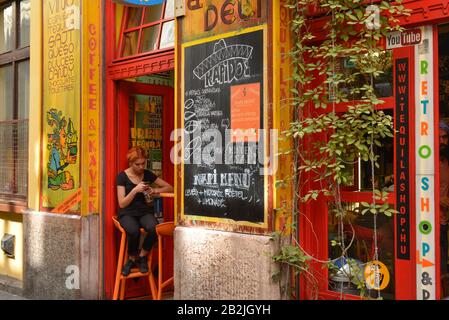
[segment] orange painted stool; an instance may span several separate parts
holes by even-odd
[[[113,217],[113,222],[115,226],[121,233],[120,247],[119,251],[117,267],[115,283],[113,295],[113,300],[117,300],[120,293],[120,300],[124,300],[125,292],[126,280],[132,278],[144,277],[148,277],[150,286],[151,293],[152,299],[157,299],[158,295],[154,276],[152,272],[153,264],[153,256],[154,246],[150,251],[147,256],[148,258],[149,272],[145,273],[141,273],[137,268],[133,268],[128,276],[124,276],[120,273],[124,264],[128,259],[127,246],[127,241],[126,232],[120,224],[117,217]],[[142,227],[140,230],[141,233],[145,233],[145,231]]]
[[[174,231],[174,222],[167,222],[156,225],[156,231],[158,238],[158,279],[157,300],[162,300],[162,293],[164,288],[174,283],[174,276],[170,277],[170,278],[163,282],[163,237],[173,237]]]

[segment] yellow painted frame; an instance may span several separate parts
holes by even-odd
[[[30,35],[30,97],[34,97],[30,100],[29,115],[29,119],[42,119],[42,90],[43,54],[42,50],[43,36],[42,24],[43,6],[42,1],[36,0],[31,0],[31,30],[33,30]],[[39,210],[39,206],[41,191],[41,138],[41,120],[37,121],[29,121],[28,168],[28,207],[32,210]]]
[[[290,20],[283,16],[282,11],[289,17],[289,9],[285,8],[286,1],[274,1],[273,6],[273,75],[272,79],[273,89],[273,129],[277,129],[280,135],[286,129],[292,120],[292,111],[290,103],[291,94],[290,93],[293,83],[290,79],[292,70],[291,58],[282,55],[286,55],[291,49],[291,31],[289,25]],[[280,189],[273,187],[273,208],[286,210],[290,213],[294,203],[293,186],[290,184]],[[288,174],[292,174],[293,157],[290,153],[289,155],[284,155],[282,162],[282,169],[279,165],[281,161],[279,156],[275,157],[277,170],[274,176],[274,181],[284,180]],[[293,218],[291,214],[286,214],[282,219],[279,214],[273,220],[274,225],[273,229],[277,231],[291,232],[291,225]],[[278,144],[278,152],[280,153],[293,148],[293,144],[291,140],[287,141],[280,140]],[[287,97],[282,97],[282,90],[285,90]],[[285,42],[282,42],[282,31]],[[284,121],[284,128],[281,126]]]
[[[81,181],[82,196],[81,201],[81,216],[87,216],[92,214],[96,215],[100,214],[102,189],[101,185],[102,177],[102,172],[100,164],[104,161],[100,151],[101,121],[102,72],[101,68],[102,62],[102,37],[100,0],[83,0],[81,10],[82,14],[81,27],[81,93],[81,157],[81,173],[80,177]]]

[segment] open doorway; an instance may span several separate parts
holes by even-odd
[[[173,185],[173,164],[170,160],[170,153],[173,143],[170,139],[171,132],[174,128],[174,114],[173,107],[174,101],[173,80],[173,71],[169,71],[164,73],[149,75],[120,81],[118,85],[118,115],[117,119],[118,135],[118,169],[120,170],[127,167],[126,153],[129,148],[137,146],[143,147],[147,153],[148,157],[146,169],[150,170],[158,176]]]
[[[449,277],[448,254],[448,240],[449,218],[449,24],[439,26],[438,51],[439,87],[439,117],[440,121],[439,128],[439,148],[440,166],[439,170],[440,192],[440,258],[441,292],[441,299],[449,297]]]
[[[170,139],[174,126],[174,71],[170,70],[162,73],[152,74],[114,81],[115,93],[113,103],[114,107],[107,110],[108,114],[113,120],[106,130],[106,139],[113,140],[106,151],[109,155],[105,165],[109,176],[111,190],[107,212],[110,216],[107,221],[111,220],[117,209],[115,179],[117,174],[128,167],[127,154],[128,149],[135,146],[143,147],[148,155],[148,159],[145,168],[172,185],[174,184],[174,165],[170,159],[170,154],[174,142]],[[116,267],[119,242],[114,226],[110,226],[106,231],[105,241],[108,245],[105,250],[105,259],[112,262],[105,265],[105,281],[106,293],[109,297],[115,282]],[[145,298],[150,296],[150,290],[147,279],[142,277],[128,280],[126,284],[125,299]],[[174,203],[173,198],[155,198],[153,203],[156,218],[160,213],[159,222],[174,221]],[[173,274],[173,240],[166,240],[163,247],[164,255],[163,271],[164,281]],[[157,262],[157,250],[152,258]]]

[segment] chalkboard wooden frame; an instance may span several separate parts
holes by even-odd
[[[193,89],[205,89],[205,87],[192,89],[191,80],[186,81],[185,76],[191,72],[196,72],[199,80],[198,62],[210,55],[212,45],[214,53],[221,48],[234,45],[237,40],[244,39],[248,42],[255,43],[260,39],[260,43],[252,48],[256,50],[247,56],[253,58],[255,54],[261,60],[252,65],[255,68],[259,68],[258,79],[255,83],[260,83],[260,129],[269,129],[268,122],[268,74],[267,61],[268,57],[267,28],[266,24],[249,28],[236,32],[232,32],[189,42],[181,45],[181,92],[180,97],[182,109],[178,127],[185,129],[185,121],[190,115],[185,112],[186,92]],[[191,170],[184,161],[185,152],[184,147],[184,136],[181,141],[182,145],[181,156],[182,160],[181,167],[181,182],[180,195],[181,199],[180,218],[184,221],[200,221],[264,229],[268,229],[268,178],[266,171],[268,137],[264,136],[263,141],[265,147],[263,164],[256,168],[252,166],[252,170],[259,169],[265,173],[252,182],[259,182],[254,184],[254,189],[259,188],[255,192],[258,196],[257,204],[253,210],[247,206],[241,206],[238,201],[233,203],[234,208],[228,212],[220,212],[220,210],[193,210],[189,208],[190,199],[186,199],[185,184],[187,180],[192,179]],[[232,86],[243,84],[254,84],[254,79],[240,79],[232,81],[221,87],[225,93]],[[197,47],[205,48],[206,45],[208,49],[208,55],[203,53],[201,57],[190,58],[188,50]],[[230,104],[218,109],[223,111],[226,107],[229,115],[230,109]],[[191,60],[196,60],[197,64],[191,66]],[[216,83],[212,83],[208,89],[214,88]],[[252,173],[253,177],[257,176]]]

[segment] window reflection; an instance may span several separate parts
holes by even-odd
[[[13,79],[13,69],[12,65],[7,65],[9,66],[0,67],[0,121],[11,120],[14,118],[14,112],[13,95],[14,91],[13,86],[14,82]]]
[[[161,49],[170,47],[174,46],[174,21],[170,21],[163,24],[160,47]]]
[[[19,63],[18,64],[18,119],[27,119],[29,112],[29,60],[27,60]]]
[[[124,42],[123,56],[128,56],[135,55],[137,52],[138,32],[139,31],[132,31],[134,32],[129,32],[124,34],[123,42]]]
[[[154,22],[155,22],[161,19],[162,4],[158,4],[160,5],[154,5],[150,6],[145,9],[145,13],[144,24],[148,24]]]
[[[22,48],[30,45],[30,0],[22,0],[20,4],[20,47]]]
[[[379,167],[375,167],[374,172],[374,184],[375,188],[380,190],[385,189],[389,192],[394,192],[394,142],[392,137],[386,137],[380,140],[382,147],[374,146],[374,154],[380,157],[377,160]],[[343,186],[346,190],[357,191],[363,191],[372,190],[372,176],[371,161],[364,161],[359,158],[355,159],[348,159],[344,171],[347,181]],[[388,115],[393,116],[393,110],[384,110],[385,114]]]
[[[0,10],[0,53],[4,53],[13,49],[14,17],[14,9],[12,5],[10,5]]]
[[[342,253],[340,245],[329,246],[329,259],[336,259],[334,263],[336,268],[329,271],[329,290],[336,291],[344,290],[343,292],[349,294],[360,295],[360,291],[354,282],[348,276],[348,270],[356,270],[357,268],[348,268],[348,265],[357,266],[360,270],[361,274],[357,271],[353,271],[352,275],[363,280],[363,272],[367,262],[373,261],[375,251],[374,234],[374,215],[369,213],[361,214],[363,208],[359,202],[351,203],[342,203],[343,208],[346,213],[344,218],[342,227],[345,247],[349,245],[354,235],[354,240],[347,252],[347,258],[338,259]],[[387,287],[381,291],[381,296],[385,299],[394,299],[395,290],[394,285],[394,219],[383,214],[379,214],[376,218],[376,222],[378,255],[378,260],[385,264],[390,274],[390,281]],[[333,240],[337,243],[341,243],[338,230],[340,223],[340,219],[336,218],[333,207],[329,206],[329,224],[328,222],[329,242]],[[377,297],[377,290],[367,290],[368,295],[372,297]]]
[[[374,78],[374,89],[375,93],[378,98],[393,97],[393,65],[392,50],[381,52],[374,57],[374,61],[376,70],[382,70],[381,74]],[[351,89],[360,88],[367,84],[371,84],[371,79],[370,75],[365,75],[361,74],[355,75],[356,73],[361,72],[357,66],[356,62],[352,61],[348,56],[339,58],[336,71],[343,74],[343,79],[347,79],[354,74],[354,81],[350,85],[347,83],[340,84],[339,89],[346,94],[349,100],[360,100],[365,92],[351,93]],[[333,98],[331,93],[330,99],[332,102]]]
[[[143,29],[142,35],[141,46],[140,52],[144,52],[156,50],[157,48],[158,42],[157,44],[159,29],[159,24],[154,26]]]
[[[166,0],[166,6],[164,18],[165,19],[173,18],[174,16],[174,0]]]
[[[13,97],[14,87],[13,88],[14,81],[13,68],[11,64],[0,68],[0,142],[1,146],[0,159],[0,183],[0,193],[14,193],[14,170],[12,170],[14,163],[14,135],[15,125],[12,121],[14,118],[14,101]]]
[[[139,26],[141,24],[142,12],[142,8],[134,7],[128,7],[128,22],[126,28],[127,29]]]

